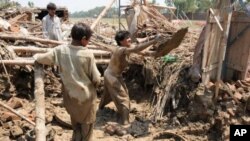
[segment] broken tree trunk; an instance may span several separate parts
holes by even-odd
[[[110,2],[104,9],[100,14],[98,17],[91,26],[92,31],[96,26],[100,20],[107,12],[116,0],[111,0]]]
[[[66,44],[67,42],[56,41],[54,40],[45,39],[34,37],[17,36],[13,35],[1,34],[0,37],[0,39],[9,40],[22,40],[35,42],[39,42],[45,44],[52,44],[57,45]]]
[[[36,125],[35,129],[36,135],[36,141],[46,141],[46,134],[45,117],[45,97],[43,77],[44,77],[43,69],[42,65],[36,63],[35,66],[35,92],[36,109],[35,107],[36,115]]]
[[[19,113],[7,105],[3,103],[0,101],[0,105],[9,111],[13,113],[26,121],[34,126],[35,126],[35,123],[29,119]]]

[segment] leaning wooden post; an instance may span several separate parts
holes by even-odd
[[[96,26],[100,20],[107,12],[113,4],[115,1],[116,0],[111,0],[110,2],[104,9],[97,18],[91,26],[92,31]]]
[[[224,62],[226,51],[228,40],[229,33],[231,25],[232,14],[232,10],[229,11],[229,13],[225,10],[227,9],[223,9],[221,13],[221,14],[223,18],[223,26],[225,30],[220,34],[222,34],[221,39],[219,46],[219,54],[220,54],[219,58],[217,74],[216,79],[216,87],[215,91],[214,100],[216,103],[218,97],[220,84],[222,71],[222,68],[224,64]],[[221,6],[221,8],[227,6],[231,6],[231,1],[227,0],[225,0],[220,2],[224,3],[223,2],[225,3]]]
[[[36,109],[35,107],[36,115],[36,124],[35,129],[36,137],[36,141],[46,141],[46,134],[45,117],[45,99],[44,84],[43,79],[44,75],[42,65],[35,63],[35,95]]]

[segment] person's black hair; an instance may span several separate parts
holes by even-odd
[[[73,40],[81,41],[81,39],[86,38],[84,39],[89,40],[93,33],[93,32],[89,26],[83,23],[78,23],[74,25],[71,31],[71,36]]]
[[[121,45],[120,42],[120,41],[124,41],[122,40],[126,39],[130,37],[130,33],[128,31],[122,30],[123,31],[118,31],[115,36],[115,39],[119,47]]]
[[[53,3],[49,3],[47,6],[47,10],[52,9],[56,9],[57,8],[55,4]]]

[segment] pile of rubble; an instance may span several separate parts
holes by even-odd
[[[191,67],[196,44],[201,30],[190,31],[186,35],[178,48],[174,49],[165,50],[165,56],[161,57],[150,58],[139,56],[132,57],[132,64],[129,70],[124,74],[131,98],[131,114],[132,124],[127,130],[127,135],[120,134],[118,130],[113,130],[114,123],[106,123],[109,121],[115,121],[116,117],[114,105],[110,104],[106,110],[98,111],[96,124],[94,132],[97,138],[101,140],[138,140],[136,139],[153,140],[169,139],[178,140],[227,140],[229,137],[229,124],[250,124],[249,114],[250,104],[249,92],[250,80],[242,80],[225,84],[221,83],[218,99],[215,103],[213,98],[215,89],[215,85],[212,83],[204,87],[200,82],[193,82],[189,75],[189,70]],[[37,19],[34,20],[34,14],[38,10],[24,10],[14,9],[15,12],[2,14],[0,22],[0,30],[3,34],[0,35],[1,45],[0,52],[1,60],[8,60],[21,61],[18,65],[8,66],[1,61],[0,88],[1,106],[7,106],[15,111],[9,112],[0,106],[0,140],[31,140],[35,138],[34,125],[35,118],[34,85],[33,62],[28,59],[35,53],[48,51],[49,47],[53,47],[65,42],[50,41],[42,39],[41,25],[41,21]],[[48,129],[47,140],[70,140],[72,131],[67,129],[71,128],[69,116],[63,107],[61,92],[61,81],[57,74],[53,72],[51,67],[44,67],[45,75],[44,79],[46,100],[46,126]],[[163,44],[172,46],[171,39],[177,31],[174,25],[165,20],[159,19],[160,15],[155,9],[142,5],[136,5],[135,2],[132,6],[139,16],[138,21],[133,16],[129,15],[130,21],[128,25],[131,31],[136,38],[137,42],[144,42],[147,37],[160,33],[164,34],[166,40]],[[91,43],[90,47],[94,52],[99,69],[103,72],[108,64],[111,53],[109,51],[114,45],[112,38],[117,29],[104,23],[100,23],[99,25],[106,28],[97,28]],[[65,21],[63,25],[65,33],[65,41],[68,41],[69,29],[73,25]],[[83,21],[91,26],[93,19]],[[158,44],[159,45],[149,50],[157,50],[162,44]],[[103,91],[101,87],[98,91],[99,96]],[[25,115],[21,117],[16,114]],[[151,99],[151,107],[149,104]]]

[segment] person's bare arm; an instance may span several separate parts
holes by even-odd
[[[150,45],[154,44],[160,39],[160,35],[158,36],[154,39],[152,40],[138,45],[130,48],[126,48],[125,53],[126,54],[134,53],[138,53],[143,50],[150,46]]]
[[[142,51],[144,52],[140,52],[139,54],[145,56],[154,57],[155,56],[157,52],[155,51]]]

